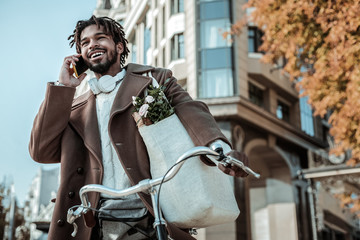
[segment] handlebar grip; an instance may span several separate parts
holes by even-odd
[[[259,179],[260,178],[260,174],[259,174],[255,172],[251,169],[248,167],[245,166],[241,168],[247,173],[253,176],[254,176],[254,177]]]
[[[227,156],[227,160],[226,163],[229,164],[234,164],[241,168],[247,173],[257,178],[260,178],[260,174],[259,174],[255,172],[250,168],[244,165],[244,163],[230,156]]]
[[[96,225],[96,221],[94,216],[93,211],[89,210],[91,211],[88,211],[83,215],[85,220],[86,226],[90,228],[94,227]]]

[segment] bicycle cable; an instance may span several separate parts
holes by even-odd
[[[81,207],[88,210],[91,210],[97,213],[101,213],[108,216],[113,218],[116,219],[117,217],[109,213],[102,211],[99,210],[91,207],[87,207],[80,205],[76,205],[70,208],[71,209],[72,209],[76,207]],[[134,229],[149,239],[153,239],[153,237],[149,236],[145,231],[141,229],[131,225],[129,223],[121,221],[117,221],[123,223],[132,229]]]
[[[169,172],[177,165],[193,157],[199,156],[204,154],[197,154],[195,155],[194,155],[187,157],[176,163],[171,166],[167,171],[163,177],[162,180],[159,185],[157,200],[157,209],[159,218],[161,216],[160,213],[161,213],[160,210],[160,193],[162,185],[163,184],[166,177]],[[179,170],[180,172],[180,169]]]

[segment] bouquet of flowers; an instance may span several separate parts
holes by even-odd
[[[134,112],[135,112],[134,117],[136,120],[139,127],[143,124],[148,125],[154,124],[170,116],[174,113],[174,109],[164,94],[165,86],[161,86],[155,87],[151,84],[146,91],[145,95],[143,98],[132,96],[132,102],[135,108]]]

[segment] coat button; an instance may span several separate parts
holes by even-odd
[[[68,197],[71,198],[73,198],[75,196],[75,192],[72,192],[72,191],[68,193]]]
[[[77,173],[81,175],[83,174],[84,170],[84,169],[80,167],[78,168],[77,169]]]
[[[60,219],[57,221],[57,225],[61,227],[62,225],[63,227],[65,223],[64,220]]]

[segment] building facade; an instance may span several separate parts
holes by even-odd
[[[59,185],[59,167],[52,169],[46,169],[40,168],[36,175],[33,179],[30,187],[29,192],[26,198],[24,209],[24,217],[26,221],[26,227],[30,229],[30,240],[40,240],[47,239],[47,234],[50,225],[54,204],[51,200],[55,198]]]
[[[349,211],[340,207],[338,200],[331,194],[344,186],[351,186],[359,193],[359,168],[353,168],[350,177],[345,164],[347,156],[336,157],[327,154],[333,143],[328,133],[329,127],[325,120],[313,117],[312,111],[305,98],[299,98],[299,93],[287,75],[280,72],[285,60],[273,65],[261,63],[259,60],[263,54],[259,50],[262,34],[255,26],[249,25],[240,35],[224,38],[222,33],[230,29],[231,24],[241,19],[247,13],[241,9],[246,0],[98,0],[94,15],[111,17],[120,22],[124,27],[130,50],[128,62],[132,62],[160,67],[170,68],[180,84],[188,91],[193,98],[205,102],[216,119],[220,127],[232,143],[234,149],[245,152],[249,157],[253,169],[261,174],[261,178],[234,179],[236,196],[242,213],[236,222],[199,230],[198,239],[290,240],[321,239],[325,240],[340,239],[360,239],[359,222]],[[341,169],[345,171],[331,174],[331,169]],[[318,173],[327,171],[328,175],[322,175]]]

